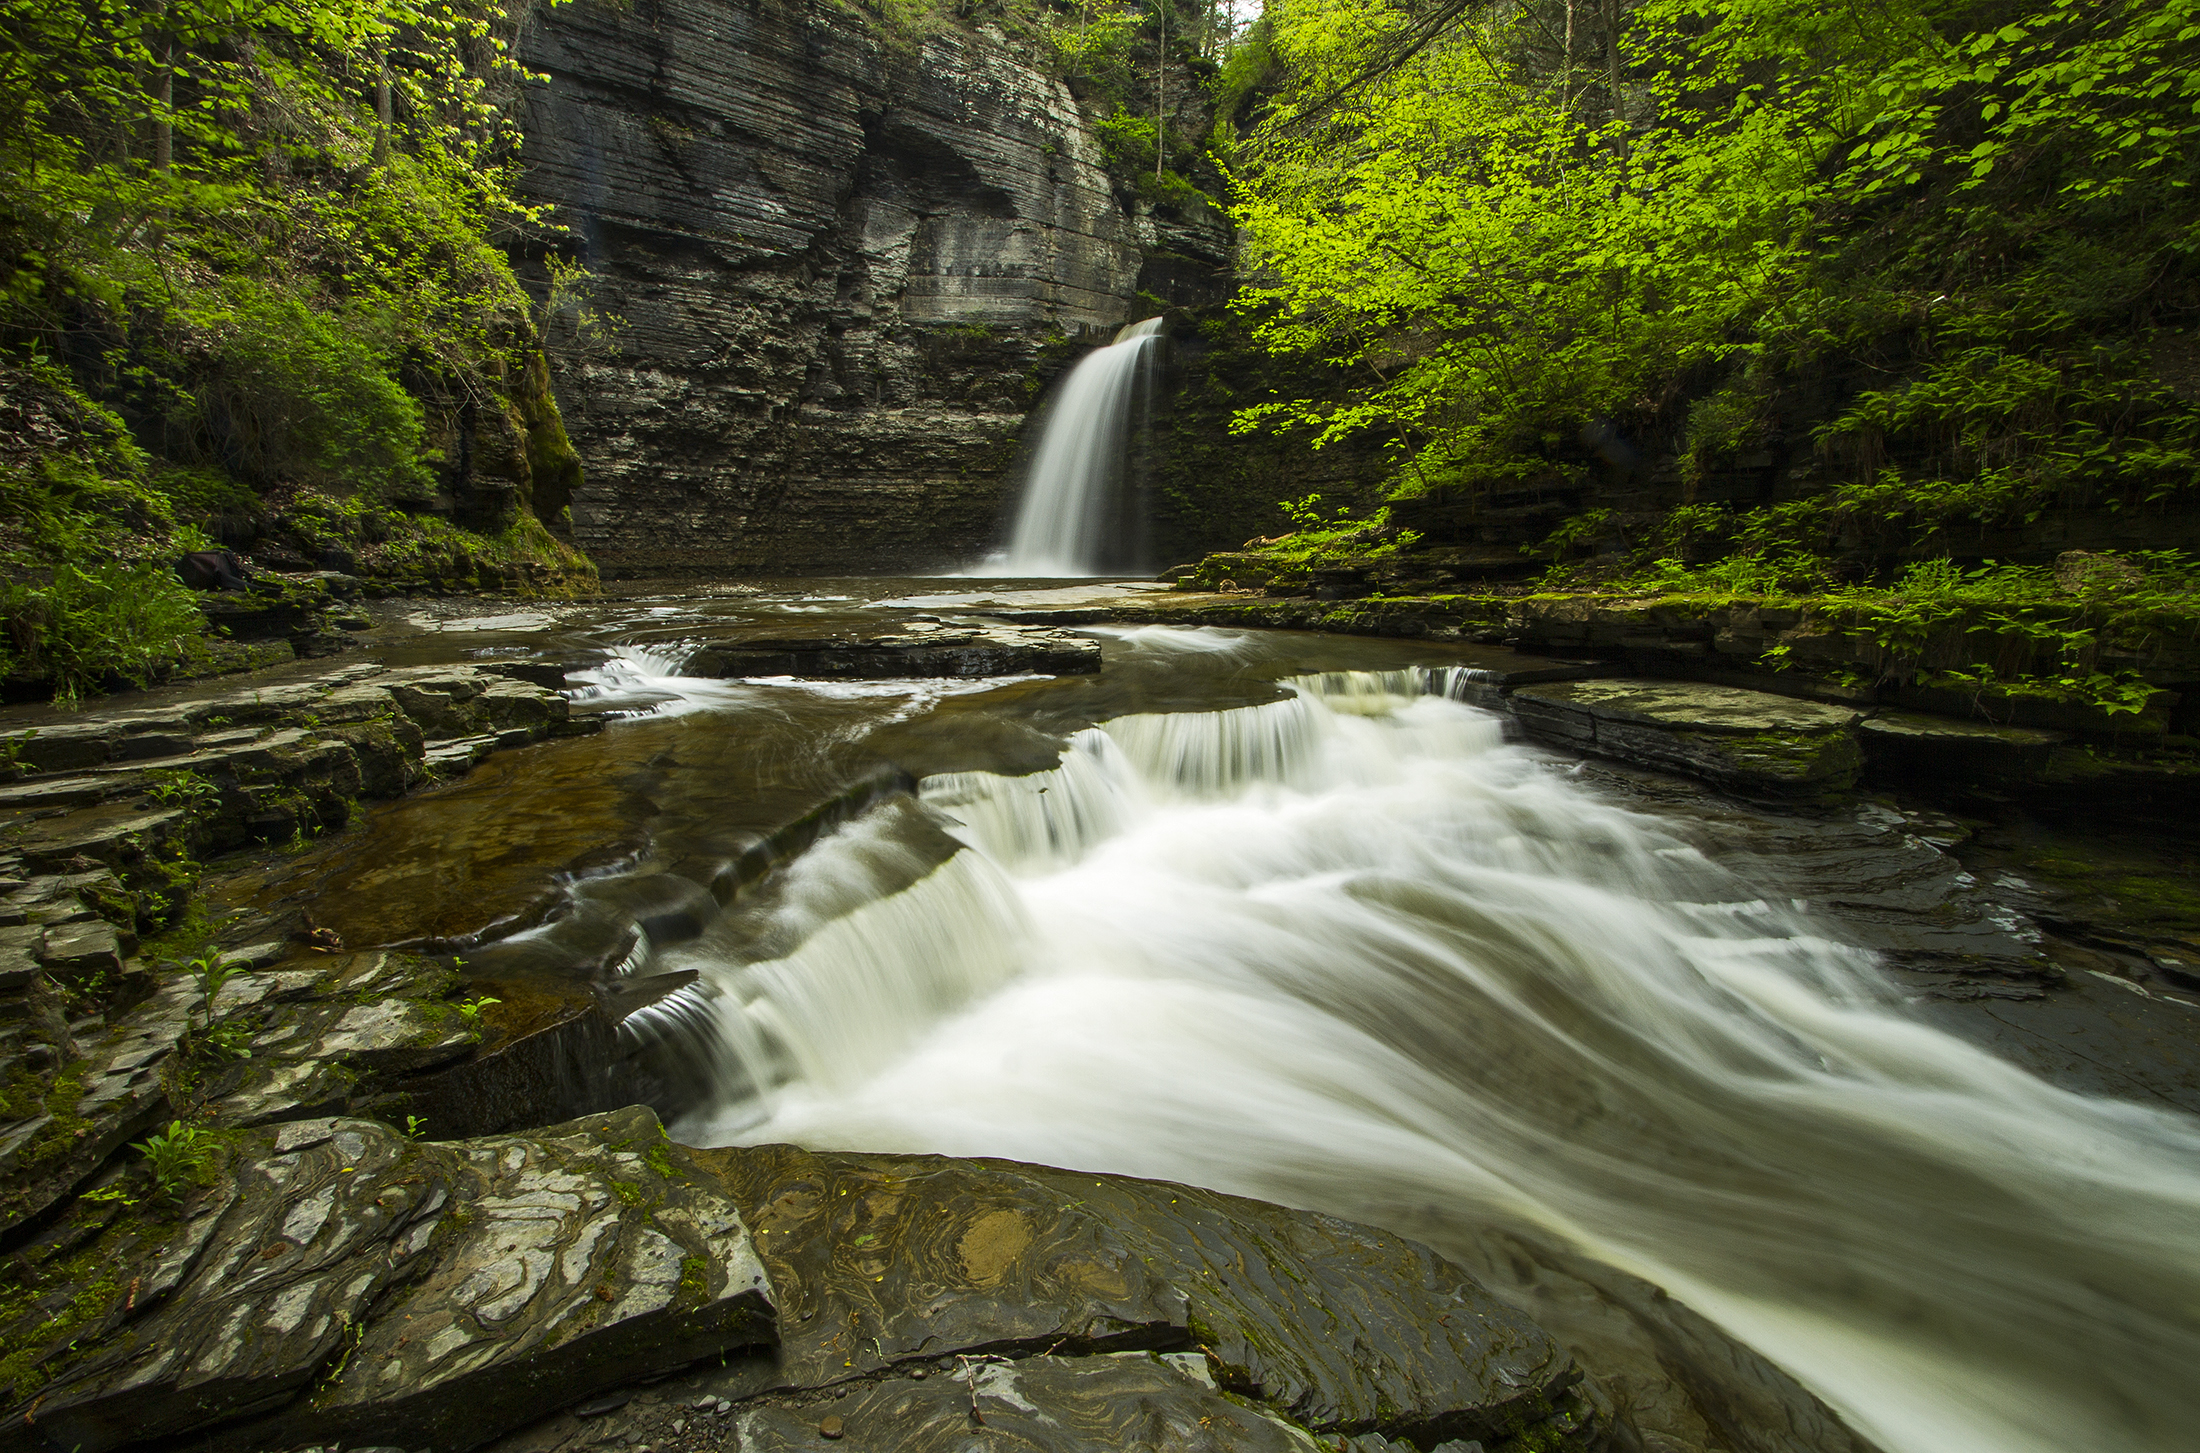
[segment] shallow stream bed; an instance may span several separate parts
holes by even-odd
[[[816,582],[752,591],[685,589],[534,610],[395,605],[369,644],[392,664],[530,657],[575,667],[576,708],[611,718],[603,733],[495,755],[458,781],[367,812],[361,825],[247,883],[260,906],[304,905],[351,944],[461,937],[558,896],[556,915],[472,954],[474,973],[681,982],[626,1022],[626,1043],[678,1087],[676,1139],[992,1156],[1197,1183],[1369,1222],[1427,1241],[1519,1301],[1574,1347],[1642,1448],[1844,1449],[1737,1340],[1820,1395],[1866,1438],[1897,1453],[2174,1450],[2192,1446],[2200,1349],[2200,996],[2124,973],[2122,959],[2041,928],[2044,889],[2007,864],[1975,871],[1977,825],[1877,798],[1803,814],[1759,811],[1678,782],[1529,749],[1449,688],[1510,655],[1494,648],[1208,629],[1098,627],[1105,665],[1096,675],[911,681],[693,680],[677,670],[694,649],[1066,598],[1001,582]],[[916,785],[860,798],[716,913],[685,910],[667,882],[702,883],[856,780]]]

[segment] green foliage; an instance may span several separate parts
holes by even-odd
[[[158,771],[148,779],[145,794],[149,801],[162,808],[183,808],[196,817],[208,816],[218,804],[220,796],[219,786],[199,773],[186,769]]]
[[[476,996],[457,1003],[456,1007],[463,1018],[470,1023],[477,1022],[480,1014],[485,1008],[501,1003],[501,999],[487,996]]]
[[[205,1026],[210,1028],[213,1022],[215,1001],[224,985],[244,969],[241,961],[230,960],[219,947],[209,945],[182,966],[201,992]]]
[[[1788,606],[1870,644],[1881,654],[1881,677],[1981,692],[2018,692],[2084,705],[2112,716],[2141,714],[2157,699],[2157,689],[2129,668],[2104,666],[2103,647],[2113,647],[2126,657],[2165,637],[2187,641],[2200,637],[2200,561],[2177,550],[2092,556],[2091,567],[2059,577],[2048,567],[1992,562],[1967,568],[1945,558],[1913,562],[1889,585],[1841,584],[1825,578],[1822,561],[1803,553],[1778,556],[1741,552],[1698,566],[1663,558],[1604,588],[1621,593]],[[1967,660],[1961,664],[1928,665],[1934,643],[1960,643]]]
[[[1104,92],[1119,95],[1129,90],[1131,42],[1146,19],[1142,11],[1118,0],[1076,5],[1074,14],[1049,15],[1042,33],[1056,68],[1065,76],[1096,82]],[[1151,149],[1150,122],[1147,146]]]
[[[523,570],[534,565],[562,580],[592,588],[596,572],[586,557],[550,533],[538,518],[523,514],[497,534],[483,534],[433,515],[417,515],[365,498],[307,491],[293,497],[279,518],[312,548],[339,547],[355,557],[362,568],[383,576],[469,582],[484,588],[510,588],[526,594],[536,588]]]
[[[1297,528],[1287,535],[1265,541],[1262,553],[1287,566],[1314,566],[1347,560],[1366,561],[1386,558],[1417,543],[1419,534],[1390,526],[1388,507],[1379,507],[1363,519],[1355,519],[1351,506],[1337,506],[1324,513],[1321,494],[1314,493],[1297,500],[1279,501],[1278,507]]]
[[[192,1187],[208,1184],[221,1147],[218,1133],[175,1119],[166,1130],[132,1146],[141,1154],[152,1181],[155,1198],[171,1200],[178,1199]]]
[[[51,680],[64,699],[116,679],[142,684],[194,659],[205,630],[188,592],[163,569],[176,552],[213,545],[203,526],[219,519],[265,522],[269,500],[304,492],[381,502],[425,496],[435,459],[430,419],[505,393],[537,324],[490,230],[528,215],[511,194],[516,109],[502,93],[529,78],[508,56],[516,15],[490,0],[187,0],[134,10],[95,0],[0,0],[10,42],[0,53],[0,373],[0,404],[20,421],[0,450],[0,605],[9,629],[0,668]],[[552,297],[584,342],[601,343],[608,322],[571,302],[577,280],[553,275]]]
[[[369,499],[418,492],[430,483],[420,457],[424,430],[421,406],[393,378],[393,360],[368,340],[355,316],[310,308],[300,297],[250,278],[230,282],[222,309],[193,317],[212,339],[211,367],[191,407],[190,419],[203,430],[218,434],[231,469],[271,484],[285,475],[303,482],[344,487]]]
[[[19,580],[0,585],[0,610],[7,618],[22,671],[51,677],[57,698],[70,700],[116,676],[141,687],[178,662],[204,634],[205,624],[190,593],[165,565],[105,563],[85,566],[63,564],[53,567],[45,581]]]
[[[1802,10],[1782,0],[1649,0],[1623,15],[1624,97],[1551,54],[1548,7],[1465,7],[1441,25],[1414,7],[1293,0],[1267,12],[1284,79],[1264,121],[1234,154],[1237,214],[1263,281],[1240,297],[1269,348],[1330,359],[1356,376],[1347,396],[1268,399],[1241,410],[1238,427],[1302,429],[1317,447],[1364,429],[1393,438],[1393,494],[1481,487],[1582,465],[1582,426],[1617,417],[1651,428],[1693,391],[1680,434],[1686,478],[1793,418],[1792,380],[1854,374],[1869,382],[1806,423],[1823,466],[1805,497],[1723,520],[1731,544],[1763,558],[1826,553],[1840,540],[1917,558],[1947,551],[1964,527],[2022,523],[2063,507],[2142,509],[2187,504],[2200,473],[2200,406],[2167,385],[2152,357],[2153,330],[2193,304],[2200,228],[2200,0],[2019,0],[1959,9],[1928,0]]]
[[[1593,543],[1604,536],[1609,527],[1612,510],[1600,508],[1583,512],[1565,520],[1530,552],[1556,561],[1568,558],[1580,547]]]

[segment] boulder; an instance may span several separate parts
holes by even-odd
[[[1738,688],[1690,682],[1589,680],[1521,686],[1508,699],[1516,717],[1530,735],[1550,743],[1697,778],[1739,795],[1789,800],[1845,790],[1853,785],[1863,760],[1855,729],[1861,713],[1849,707],[1793,699]]]
[[[1222,1394],[1201,1355],[1138,1353],[1081,1357],[984,1358],[941,1368],[936,1376],[857,1384],[817,1400],[736,1410],[729,1421],[743,1453],[790,1453],[817,1449],[823,1427],[849,1453],[966,1453],[975,1439],[1039,1453],[1082,1453],[1131,1448],[1199,1449],[1204,1453],[1314,1453],[1321,1446],[1267,1407]],[[1394,1446],[1375,1436],[1373,1448]]]

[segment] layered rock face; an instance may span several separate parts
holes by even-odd
[[[523,61],[551,78],[527,97],[526,189],[551,207],[548,249],[596,276],[586,307],[623,319],[608,345],[568,351],[558,371],[559,398],[589,476],[572,501],[573,538],[613,576],[685,570],[788,574],[921,569],[975,559],[996,536],[1003,475],[1028,408],[1071,357],[1129,319],[1149,250],[1223,266],[1229,237],[1221,218],[1161,219],[1112,184],[1091,130],[1064,82],[1037,69],[997,32],[898,33],[821,2],[670,0],[627,6],[582,0],[531,17],[520,44]]]

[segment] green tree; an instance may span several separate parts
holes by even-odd
[[[1305,426],[1317,445],[1370,426],[1395,438],[1401,494],[1545,471],[1600,417],[1650,417],[1695,393],[1686,438],[1705,452],[1734,446],[1763,425],[1781,378],[1832,361],[1886,378],[1818,428],[1821,446],[1839,465],[1818,497],[1734,518],[1727,533],[1744,549],[1814,546],[1857,528],[1922,548],[1954,521],[2026,516],[2059,501],[2141,505],[2191,487],[2200,466],[2200,417],[2148,371],[2148,331],[2190,300],[2200,213],[2200,0],[2029,0],[1980,6],[1904,0],[1868,7],[1798,7],[1781,0],[1659,0],[1577,16],[1574,5],[1356,5],[1337,0],[1284,0],[1267,20],[1290,79],[1234,159],[1240,217],[1260,279],[1242,298],[1272,349],[1320,353],[1364,379],[1349,399],[1268,399],[1243,411],[1240,427]],[[1584,76],[1600,23],[1609,39],[1601,89]]]

